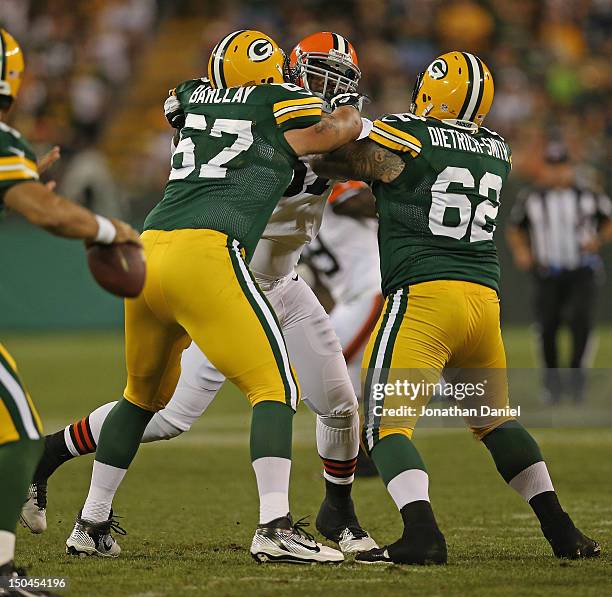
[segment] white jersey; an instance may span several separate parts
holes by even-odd
[[[274,210],[257,246],[250,264],[250,268],[259,282],[268,282],[281,279],[291,273],[299,260],[304,247],[316,237],[320,228],[325,206],[330,190],[330,182],[326,179],[318,177],[305,161],[299,161],[296,165],[292,182]]]
[[[296,162],[292,182],[274,210],[253,255],[250,266],[258,282],[263,283],[279,280],[293,272],[305,247],[315,239],[320,229],[325,207],[331,188],[330,181],[315,174],[304,157]],[[372,121],[362,117],[362,130],[358,140],[367,137],[372,127]]]
[[[371,218],[357,219],[349,216],[339,215],[333,212],[332,203],[328,202],[324,210],[323,222],[318,236],[310,245],[307,250],[308,259],[316,271],[322,283],[326,286],[336,303],[345,303],[365,294],[380,294],[381,283],[377,234],[378,224],[376,220]],[[335,196],[340,200],[359,191],[363,183],[337,183],[331,199]]]

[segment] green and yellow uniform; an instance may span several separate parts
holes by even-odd
[[[366,371],[364,439],[370,449],[385,435],[401,433],[411,437],[418,415],[392,419],[374,413],[382,413],[382,403],[372,399],[374,384],[404,379],[408,371],[427,382],[437,382],[443,368],[505,369],[506,363],[499,322],[499,265],[493,237],[502,187],[511,169],[511,152],[503,137],[483,127],[471,133],[436,119],[419,117],[412,114],[385,115],[373,123],[370,140],[401,157],[405,164],[403,172],[391,183],[374,182],[373,187],[379,218],[379,242],[383,291],[387,298],[385,308],[368,344],[363,363]],[[506,375],[491,375],[487,392],[488,405],[498,409],[507,405]],[[423,395],[414,401],[392,394],[384,399],[384,409],[410,404],[417,414],[429,398]],[[476,436],[482,436],[508,418],[496,417],[468,421]]]
[[[126,344],[128,379],[125,397],[138,406],[150,410],[163,408],[172,395],[180,372],[180,354],[192,338],[217,368],[244,391],[253,405],[266,400],[285,402],[295,409],[299,392],[276,317],[251,275],[247,264],[274,208],[291,181],[296,156],[282,134],[289,129],[308,127],[321,119],[322,100],[294,85],[266,85],[212,89],[205,79],[183,82],[175,91],[186,116],[180,139],[172,158],[172,168],[163,198],[147,217],[142,237],[148,264],[147,281],[141,298],[126,301]]]
[[[39,439],[42,434],[42,425],[33,403],[18,374],[15,362],[5,348],[0,343],[0,445],[24,439]],[[0,213],[4,210],[4,193],[13,186],[22,182],[39,180],[35,154],[27,143],[17,131],[0,122]]]

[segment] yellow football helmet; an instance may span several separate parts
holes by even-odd
[[[484,120],[491,107],[494,94],[493,78],[488,68],[481,59],[474,55],[466,52],[453,51],[439,56],[418,76],[413,93],[410,111],[414,114],[420,116],[433,117],[469,130],[477,130]]]
[[[213,87],[217,88],[274,83],[285,83],[286,56],[277,43],[268,36],[258,31],[250,30],[240,30],[227,35],[216,45],[211,54],[208,66],[208,76]]]
[[[0,101],[0,107],[6,110],[17,96],[21,84],[24,71],[24,62],[23,53],[17,41],[4,29],[0,29]]]

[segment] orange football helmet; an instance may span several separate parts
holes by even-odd
[[[293,49],[290,55],[289,62],[290,69],[295,83],[327,101],[339,93],[356,92],[361,75],[356,52],[348,40],[339,34],[330,32],[317,32],[301,40]]]

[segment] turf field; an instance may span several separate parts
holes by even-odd
[[[73,559],[65,555],[63,545],[88,489],[91,456],[66,464],[49,482],[48,533],[36,537],[19,528],[17,553],[19,564],[27,566],[34,576],[68,576],[72,595],[83,596],[300,595],[353,594],[357,591],[380,595],[604,595],[612,593],[612,428],[563,429],[553,428],[535,430],[566,508],[582,528],[601,542],[604,555],[598,561],[562,562],[553,559],[529,509],[499,478],[486,451],[463,430],[423,430],[414,437],[431,473],[431,499],[450,547],[448,567],[364,567],[354,564],[305,567],[255,564],[247,551],[256,522],[257,496],[248,456],[249,407],[236,391],[226,387],[212,408],[190,433],[171,441],[142,447],[117,497],[114,507],[129,535],[118,538],[124,551],[119,561]],[[49,432],[53,431],[121,394],[124,375],[121,337],[116,334],[91,333],[58,335],[4,336],[3,341],[16,358]],[[319,461],[315,451],[313,416],[302,407],[295,421],[291,499],[294,516],[316,515],[323,489]],[[380,543],[398,538],[399,516],[379,479],[357,480],[354,495],[362,523]],[[517,367],[534,366],[528,331],[509,328],[506,333],[510,365]],[[612,362],[612,329],[602,330],[596,366],[609,367]]]

